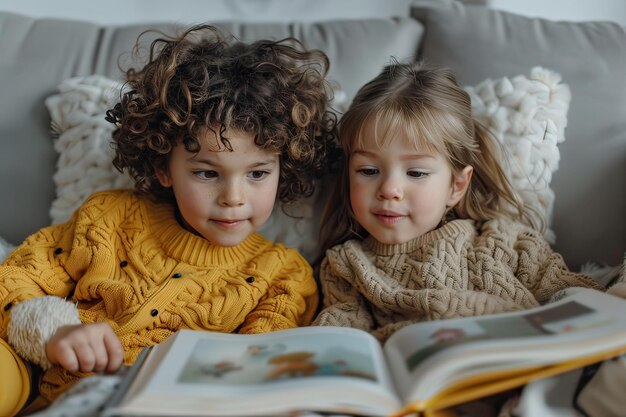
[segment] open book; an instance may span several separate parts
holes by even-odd
[[[520,386],[531,380],[556,374],[587,365],[626,352],[626,300],[597,291],[577,288],[563,293],[558,301],[530,310],[494,315],[417,323],[398,330],[382,348],[378,341],[364,331],[337,327],[307,327],[257,335],[243,335],[181,330],[161,344],[146,350],[130,371],[105,415],[186,416],[275,416],[304,411],[380,416],[414,413],[430,417],[451,406]]]

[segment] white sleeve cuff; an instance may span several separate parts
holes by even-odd
[[[46,370],[53,366],[47,357],[45,346],[60,326],[81,324],[76,305],[57,296],[43,296],[24,301],[14,306],[11,311],[11,317],[8,327],[8,342],[22,358],[37,364]]]

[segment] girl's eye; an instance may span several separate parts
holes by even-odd
[[[419,178],[424,177],[428,175],[428,173],[421,171],[409,171],[408,170],[407,175],[414,178]]]
[[[268,171],[264,171],[258,170],[256,171],[252,171],[249,173],[249,177],[254,180],[260,180],[264,178],[269,175],[269,172]]]
[[[193,171],[193,174],[197,177],[201,179],[211,179],[217,177],[218,175],[216,171],[208,170],[203,170],[199,171]]]
[[[379,173],[379,170],[375,168],[360,168],[362,169],[358,169],[357,172],[365,176],[373,176]]]

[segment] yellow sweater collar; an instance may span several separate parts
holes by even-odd
[[[216,264],[221,265],[240,265],[243,260],[249,258],[272,243],[259,233],[254,233],[241,243],[235,246],[226,247],[214,245],[206,239],[184,229],[176,220],[173,206],[166,203],[159,203],[143,200],[142,209],[142,215],[147,219],[150,230],[166,253],[173,258],[194,265]]]

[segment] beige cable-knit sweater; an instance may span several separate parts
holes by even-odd
[[[355,327],[372,333],[383,342],[395,331],[408,324],[421,321],[480,315],[526,309],[547,302],[554,293],[566,287],[579,286],[603,289],[590,277],[569,271],[560,255],[552,251],[540,233],[521,224],[505,220],[487,221],[478,231],[473,220],[455,220],[437,229],[406,243],[390,245],[378,242],[370,236],[364,240],[352,240],[328,250],[321,266],[320,276],[324,300],[323,309],[313,324]]]

